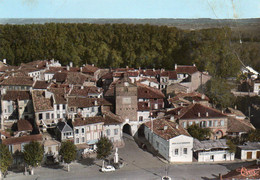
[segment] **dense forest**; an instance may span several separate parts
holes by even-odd
[[[240,37],[235,36],[230,28],[217,28],[197,30],[192,31],[186,30],[181,30],[174,27],[147,25],[115,24],[105,24],[101,25],[95,24],[60,24],[51,23],[47,24],[17,25],[0,25],[0,59],[7,59],[8,64],[17,65],[21,63],[41,59],[57,59],[64,65],[68,64],[71,60],[77,66],[87,63],[102,67],[122,67],[127,66],[131,67],[158,68],[174,69],[174,64],[191,64],[195,63],[199,69],[209,71],[211,75],[218,77],[226,77],[235,76],[241,67],[238,57],[247,65],[250,65],[260,71],[260,55],[259,46],[260,38],[250,38],[250,36],[242,37],[243,44],[239,43]]]

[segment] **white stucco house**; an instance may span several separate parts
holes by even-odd
[[[193,146],[193,139],[184,128],[180,126],[176,123],[167,119],[163,118],[161,119],[156,119],[149,122],[145,123],[144,129],[144,133],[145,137],[149,142],[158,152],[160,154],[168,161],[171,162],[192,162],[193,154],[192,150]]]
[[[260,142],[248,142],[243,145],[239,146],[238,145],[238,150],[239,150],[237,154],[238,154],[239,158],[241,158],[241,160],[251,160],[260,159]]]
[[[194,153],[194,157],[199,161],[197,162],[207,162],[226,161],[233,161],[235,156],[235,153],[231,152],[229,152],[229,148],[227,144],[226,143],[226,139],[210,140],[198,141],[200,140],[194,139],[194,145],[193,149]]]

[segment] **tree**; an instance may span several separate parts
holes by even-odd
[[[243,136],[244,139],[242,140],[246,141],[255,142],[260,142],[260,129],[254,129],[256,130],[252,130],[248,132],[248,133]]]
[[[229,148],[229,152],[231,153],[235,153],[236,151],[236,146],[231,139],[227,139],[226,143]]]
[[[33,168],[38,166],[42,161],[43,157],[43,153],[44,153],[42,145],[38,142],[37,141],[33,141],[24,146],[24,159],[25,163],[31,167],[31,173],[33,176]]]
[[[208,128],[202,128],[197,125],[198,124],[194,124],[190,126],[187,129],[190,135],[195,138],[201,141],[202,140],[210,139],[208,138],[210,137],[212,133],[210,129]]]
[[[0,144],[0,180],[1,178],[2,173],[4,174],[6,173],[8,168],[12,163],[12,156],[7,146],[3,144]]]
[[[99,159],[103,159],[103,160],[109,156],[110,155],[113,148],[113,143],[106,137],[101,137],[97,143],[97,158]]]
[[[66,142],[62,142],[61,147],[59,153],[64,161],[64,162],[68,164],[68,171],[70,171],[69,165],[72,161],[76,159],[77,149],[73,142],[69,141],[64,141]]]
[[[201,92],[204,92],[209,98],[211,102],[212,103],[218,108],[225,108],[233,105],[235,100],[235,98],[233,94],[231,92],[231,88],[232,88],[225,80],[217,78],[213,78],[207,82],[205,86],[203,86]]]

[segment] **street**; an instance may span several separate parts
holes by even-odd
[[[52,168],[48,167],[41,167],[35,169],[35,175],[31,176],[26,176],[21,173],[17,173],[10,172],[6,179],[17,179],[21,180],[26,179],[33,179],[44,180],[51,179],[55,180],[64,179],[122,179],[126,180],[139,179],[160,180],[166,173],[165,169],[169,168],[168,169],[168,174],[172,179],[177,180],[182,180],[186,179],[190,180],[205,179],[215,179],[218,177],[219,173],[224,174],[243,165],[251,164],[251,162],[239,163],[230,163],[200,164],[196,163],[190,164],[173,164],[169,165],[162,162],[156,157],[155,157],[149,153],[144,151],[138,147],[134,141],[130,139],[125,139],[125,147],[119,149],[119,154],[120,158],[124,159],[126,165],[121,169],[117,170],[114,172],[103,173],[99,171],[102,161],[93,161],[91,160],[74,163],[73,162],[70,166],[71,171],[67,173],[66,169],[61,166]]]

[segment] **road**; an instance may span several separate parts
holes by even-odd
[[[215,179],[218,177],[219,173],[224,174],[243,165],[251,164],[250,162],[242,163],[228,163],[206,164],[173,164],[169,165],[162,162],[156,157],[155,157],[149,153],[142,150],[136,145],[134,141],[125,138],[125,147],[120,149],[119,150],[119,156],[124,159],[126,165],[121,169],[114,171],[116,172],[103,173],[99,171],[101,165],[101,161],[92,161],[76,163],[71,164],[71,172],[66,172],[66,170],[61,167],[56,167],[52,168],[42,167],[35,169],[35,175],[31,176],[25,176],[21,173],[16,174],[11,172],[7,177],[7,179],[17,179],[21,180],[25,179],[28,180],[32,179],[45,180],[54,179],[52,180],[79,179],[106,179],[110,180],[115,179],[130,180],[134,179],[136,180],[140,179],[145,180],[159,180],[165,174],[165,170],[168,166],[168,173],[171,178],[175,180],[180,180]]]

